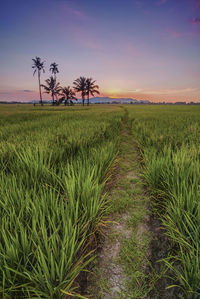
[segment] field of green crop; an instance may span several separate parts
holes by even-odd
[[[138,106],[133,108],[130,112],[132,119],[132,129],[135,135],[144,160],[144,177],[154,196],[161,211],[161,217],[172,247],[171,253],[165,262],[174,274],[175,281],[184,291],[187,298],[199,298],[200,290],[200,106],[153,106],[148,107]]]
[[[90,244],[96,231],[103,225],[104,216],[110,205],[102,194],[110,166],[118,151],[121,122],[123,121],[124,110],[121,106],[107,105],[94,105],[90,107],[35,107],[28,105],[0,105],[0,298],[67,298],[73,296],[78,298],[78,275],[83,272],[94,257]],[[144,179],[150,190],[171,245],[170,253],[165,263],[174,275],[174,284],[182,288],[187,298],[198,298],[200,291],[200,131],[200,106],[140,106],[130,105],[126,106],[130,120],[129,124],[138,144],[144,164]]]
[[[103,197],[101,196],[108,169],[118,151],[118,138],[122,112],[118,107],[95,107],[90,109],[79,107],[66,109],[51,107],[10,106],[1,106],[0,133],[0,261],[0,297],[7,298],[64,298],[68,294],[75,294],[77,286],[74,282],[77,276],[86,266],[94,256],[88,246],[90,239],[101,224],[103,215],[107,207]]]

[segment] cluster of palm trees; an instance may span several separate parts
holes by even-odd
[[[51,63],[49,71],[53,74],[47,79],[45,81],[47,85],[41,84],[41,72],[45,73],[44,66],[45,61],[41,61],[41,58],[36,56],[33,60],[32,58],[33,63],[32,68],[34,69],[33,76],[37,71],[39,86],[40,101],[41,105],[43,105],[41,88],[43,88],[45,93],[51,94],[52,100],[52,105],[58,105],[62,103],[62,102],[66,105],[73,105],[73,100],[77,100],[76,96],[76,92],[81,94],[83,107],[86,99],[89,106],[90,95],[94,96],[95,94],[99,94],[99,87],[96,83],[96,81],[91,78],[87,78],[82,76],[76,79],[73,83],[74,85],[72,89],[70,86],[65,87],[61,87],[59,82],[57,82],[56,74],[59,73],[58,64],[54,63]],[[61,99],[57,97],[62,96]]]

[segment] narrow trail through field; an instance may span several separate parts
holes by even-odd
[[[148,190],[144,186],[141,174],[142,173],[140,159],[136,142],[131,130],[130,122],[127,111],[121,125],[120,144],[117,166],[115,165],[112,170],[113,173],[112,178],[107,187],[108,199],[112,201],[112,209],[109,219],[109,223],[104,230],[104,239],[100,245],[98,256],[95,267],[88,278],[88,287],[86,293],[91,298],[113,299],[128,298],[175,298],[171,291],[166,291],[166,281],[162,276],[162,266],[156,264],[158,259],[163,257],[166,253],[166,241],[163,235],[159,220],[155,219],[150,208],[150,200]]]
[[[146,290],[145,273],[148,265],[146,258],[148,254],[149,237],[150,233],[147,223],[149,219],[147,206],[148,198],[145,194],[144,189],[140,175],[140,166],[138,160],[137,148],[133,137],[130,130],[128,116],[126,113],[123,122],[120,137],[119,159],[117,169],[114,168],[113,185],[108,195],[109,199],[113,202],[112,206],[112,211],[110,219],[111,223],[105,230],[105,238],[100,251],[95,271],[97,273],[93,277],[92,288],[93,298],[103,298],[107,299],[116,298],[145,298]],[[115,171],[118,174],[115,176]]]

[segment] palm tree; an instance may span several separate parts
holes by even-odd
[[[40,85],[45,89],[45,93],[47,93],[51,95],[53,101],[53,105],[55,105],[55,97],[60,94],[60,92],[62,89],[59,82],[57,83],[56,84],[56,80],[52,75],[49,79],[45,80],[45,81],[47,85]]]
[[[97,85],[95,85],[96,80],[94,80],[91,78],[87,78],[86,82],[86,86],[87,102],[88,100],[87,105],[89,105],[89,95],[91,94],[93,97],[96,92],[96,94],[100,94],[99,90],[98,92],[99,86]]]
[[[40,80],[41,72],[42,70],[44,74],[45,70],[44,69],[44,61],[42,62],[40,57],[37,57],[36,55],[35,59],[31,59],[33,60],[33,64],[32,67],[34,70],[33,74],[34,76],[37,70],[38,76],[39,87],[40,101],[41,105],[43,105],[42,99],[41,86]]]
[[[54,61],[54,63],[51,63],[50,68],[50,72],[54,75],[54,79],[56,79],[56,74],[59,73],[58,67],[58,63],[57,65]]]
[[[82,102],[83,106],[84,106],[86,91],[86,80],[88,80],[84,77],[80,77],[73,82],[74,86],[74,90],[77,92],[81,92]]]
[[[69,100],[77,100],[76,96],[75,98],[75,93],[70,87],[69,85],[68,87],[64,87],[62,90],[62,94],[65,98],[65,103],[64,101],[65,107],[68,103],[69,105]]]

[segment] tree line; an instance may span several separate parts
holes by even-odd
[[[45,80],[46,84],[41,84],[41,72],[45,73],[44,64],[45,62],[41,60],[41,58],[36,56],[36,57],[32,59],[33,63],[32,68],[34,69],[33,76],[37,73],[38,77],[39,89],[40,100],[40,104],[43,105],[42,94],[42,88],[44,89],[44,93],[50,94],[52,98],[52,105],[60,105],[62,102],[65,105],[73,105],[73,101],[76,100],[77,102],[76,93],[81,93],[82,103],[84,107],[85,101],[86,99],[89,106],[90,100],[90,95],[94,96],[95,94],[99,94],[99,87],[96,83],[96,81],[91,78],[88,78],[81,76],[73,82],[73,89],[69,86],[63,88],[57,80],[56,74],[59,73],[58,66],[55,62],[51,63],[49,71],[53,74],[47,79]],[[61,98],[58,97],[61,96]]]

